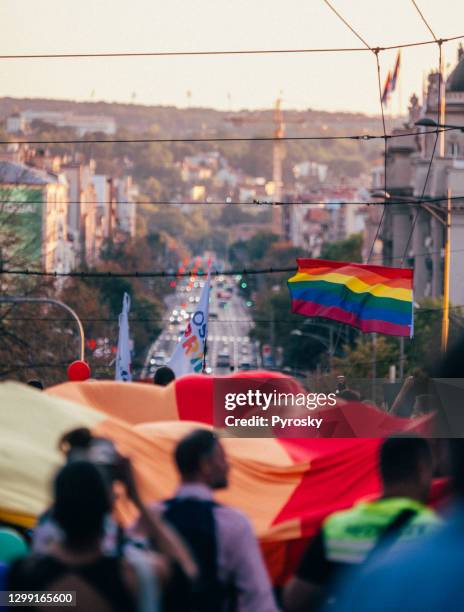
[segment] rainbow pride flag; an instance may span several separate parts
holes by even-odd
[[[338,321],[355,327],[364,332],[376,332],[388,335],[413,337],[413,269],[408,269],[311,259],[297,258],[298,273],[287,281],[291,297],[291,312],[310,317],[322,317]]]

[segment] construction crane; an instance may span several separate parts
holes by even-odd
[[[282,101],[279,96],[275,102],[273,118],[274,128],[273,135],[275,139],[273,143],[273,157],[272,178],[274,187],[273,202],[282,202],[283,194],[283,161],[285,158],[285,146],[282,140],[285,135],[285,123],[296,123],[300,124],[304,122],[304,118],[298,118],[284,121],[283,113],[281,107]],[[283,207],[276,206],[272,208],[271,231],[281,237],[285,236],[284,218],[282,213]],[[245,123],[254,123],[266,121],[266,119],[253,117],[233,116],[229,116],[227,120],[239,127]]]

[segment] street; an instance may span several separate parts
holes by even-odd
[[[250,313],[243,299],[239,294],[233,277],[218,276],[211,279],[208,334],[207,341],[206,372],[225,376],[233,371],[255,369],[258,364],[257,349],[252,341],[251,343],[248,335],[252,325]],[[185,328],[192,312],[199,301],[204,282],[200,280],[195,281],[194,285],[190,290],[188,279],[182,279],[178,284],[175,293],[167,296],[165,300],[167,321],[164,325],[164,329],[149,349],[141,378],[152,377],[156,369],[167,362],[175,349],[179,337]]]

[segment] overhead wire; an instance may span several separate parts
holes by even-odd
[[[0,321],[27,322],[35,322],[33,321],[60,323],[70,322],[71,323],[75,322],[74,318],[54,317],[11,317],[1,317]],[[245,324],[250,325],[258,323],[276,323],[273,319],[221,319],[209,321],[209,325],[226,324]],[[129,324],[136,323],[161,323],[176,324],[168,318],[149,318],[128,318]],[[81,323],[118,323],[120,320],[116,317],[111,318],[85,317],[80,317]],[[436,312],[442,312],[444,307],[420,307],[415,309],[415,314],[420,314]],[[301,320],[301,315],[295,314],[294,318],[286,319],[279,319],[279,323],[294,323],[298,320]],[[452,310],[457,310],[464,309],[464,304],[462,305],[453,305],[449,307]]]
[[[322,0],[328,7],[357,38],[375,55],[377,68],[380,100],[382,124],[383,132],[385,177],[386,179],[387,137],[384,113],[382,101],[380,75],[379,53],[379,49],[374,49],[335,8],[329,0]],[[367,257],[367,263],[369,263],[380,229],[385,213],[385,207],[384,205],[381,216],[371,248]],[[343,326],[340,322],[334,346],[331,354],[334,355],[337,349],[341,336]]]
[[[158,143],[162,144],[191,143],[212,143],[217,142],[221,143],[232,142],[264,142],[287,141],[321,141],[342,140],[365,141],[384,139],[386,135],[366,134],[344,135],[335,135],[284,136],[282,137],[271,136],[237,137],[202,137],[180,138],[169,137],[161,138],[114,138],[78,139],[30,140],[25,139],[11,140],[0,140],[0,145],[21,145],[25,144],[32,145],[97,144],[151,144]],[[416,136],[426,133],[433,133],[449,131],[455,129],[451,127],[445,127],[441,128],[435,128],[426,132],[422,132],[418,130],[396,134],[387,134],[387,138],[399,138],[411,136]]]
[[[116,51],[104,52],[34,53],[6,54],[0,54],[0,60],[47,59],[80,59],[103,58],[158,57],[208,56],[261,55],[292,54],[327,53],[356,52],[364,52],[369,50],[365,47],[325,47],[321,48],[262,49],[216,50],[156,51],[138,51],[132,52]],[[426,40],[404,43],[397,43],[378,47],[380,51],[434,44],[436,40]],[[441,39],[446,42],[463,39],[464,34]],[[364,42],[362,38],[356,34],[360,41]]]
[[[382,96],[382,92],[380,70],[379,52],[374,50],[376,61],[378,86],[379,98],[384,139],[384,154],[383,158],[384,164],[384,193],[386,198],[387,190],[387,143],[388,143],[386,131],[386,125],[383,105]],[[382,212],[380,217],[372,243],[368,254],[366,263],[369,263],[373,253],[378,237],[379,237],[386,210],[385,201],[384,199]]]
[[[401,266],[403,267],[406,259],[410,244],[421,210],[420,203],[425,203],[424,200],[425,193],[427,189],[428,182],[432,167],[438,142],[439,135],[437,132],[435,139],[427,170],[422,191],[415,214],[414,214],[411,226],[405,246],[402,258]],[[440,123],[442,104],[442,98],[443,94],[442,90],[443,84],[442,48],[442,39],[436,41],[439,50],[438,81],[437,119],[437,123]]]
[[[431,34],[435,42],[439,42],[435,34],[427,20],[426,20],[424,15],[415,0],[411,0],[411,1],[419,15],[424,24]]]
[[[109,206],[134,205],[139,206],[144,205],[201,206],[240,206],[244,207],[255,206],[262,207],[271,206],[315,206],[319,207],[328,205],[347,206],[351,205],[358,206],[383,206],[384,202],[373,199],[369,200],[338,200],[335,195],[325,200],[277,201],[271,201],[255,199],[251,201],[239,202],[241,201],[200,201],[184,200],[180,201],[172,200],[157,200],[113,201],[72,201],[56,202],[57,205],[63,204],[66,205]],[[424,201],[428,204],[438,203],[447,201],[462,202],[464,205],[464,194],[452,196],[449,199],[447,196],[428,198]],[[21,202],[17,200],[0,199],[0,206],[5,205],[11,206],[14,205],[20,207],[24,205],[43,205],[47,206],[47,202]],[[406,197],[398,201],[393,197],[388,204],[392,206],[409,205],[419,204],[419,198],[415,197],[408,198]],[[332,188],[335,189],[350,189],[349,185]]]
[[[146,278],[185,278],[194,277],[198,280],[202,280],[206,278],[206,272],[198,272],[188,271],[184,272],[168,271],[136,271],[128,272],[96,271],[48,272],[40,270],[22,269],[10,269],[0,268],[0,275],[8,275],[56,277],[83,278],[137,278],[141,279]],[[231,270],[220,271],[216,270],[211,272],[211,277],[228,276],[291,273],[297,271],[296,265],[291,267],[248,268],[239,268]],[[416,257],[428,257],[438,254],[442,254],[443,250],[442,249],[435,251],[427,251],[416,254]],[[452,253],[464,252],[464,249],[451,249]],[[391,260],[401,259],[402,256],[388,258]]]

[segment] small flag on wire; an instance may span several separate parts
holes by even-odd
[[[119,316],[119,333],[117,350],[115,380],[120,381],[128,382],[132,381],[131,366],[130,335],[129,337],[129,323],[128,318],[131,300],[129,294],[125,293],[124,292],[122,313]]]
[[[391,72],[389,69],[387,76],[384,86],[381,100],[383,105],[387,105],[388,103],[388,99],[391,92],[392,81],[392,77]]]
[[[399,74],[401,58],[400,50],[398,52],[393,73],[391,80],[391,86],[390,88],[391,92],[395,91],[397,85]]]

